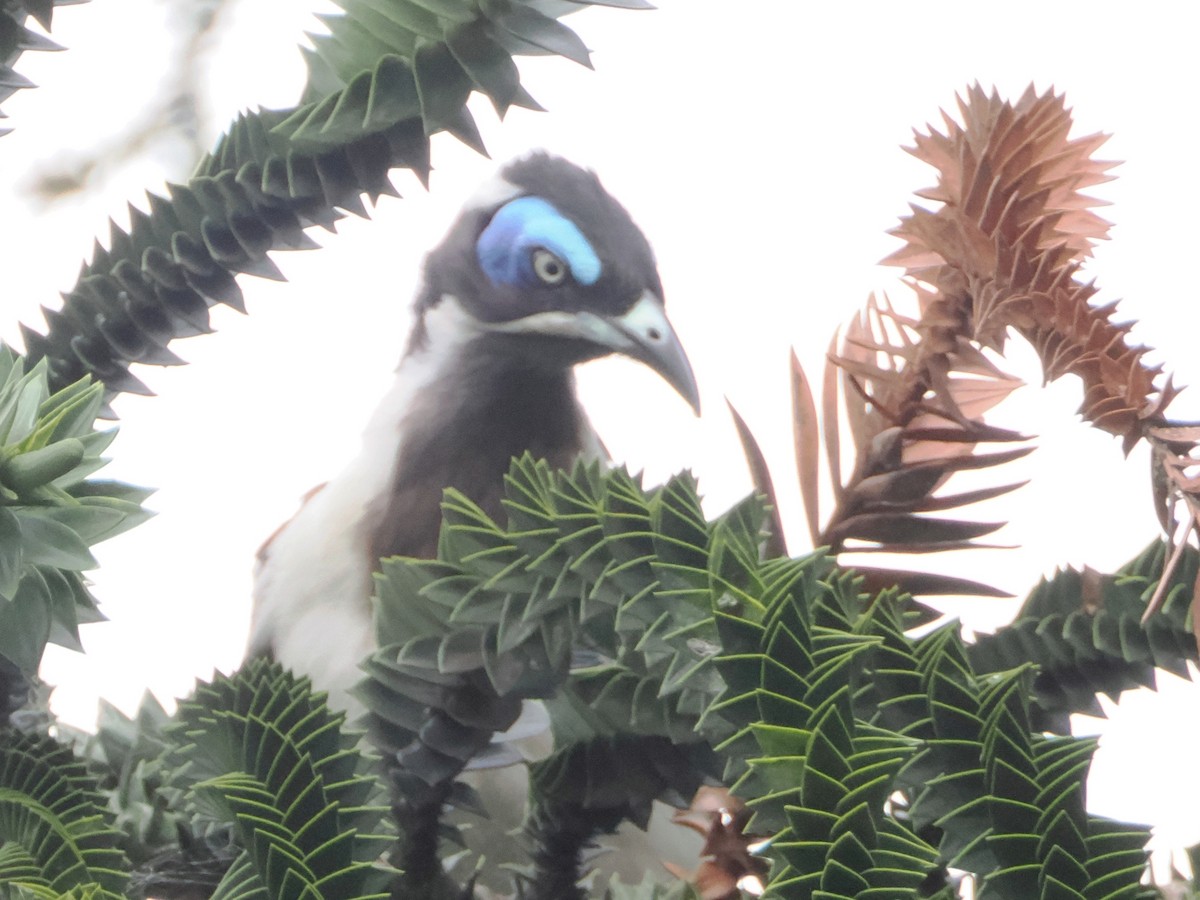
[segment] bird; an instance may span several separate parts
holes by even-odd
[[[454,487],[500,522],[504,479],[512,459],[527,452],[559,469],[607,456],[576,395],[574,366],[612,353],[631,357],[658,373],[699,415],[700,397],[692,367],[665,310],[664,293],[654,253],[643,232],[592,171],[541,150],[509,162],[469,198],[441,242],[426,255],[413,305],[414,321],[391,386],[367,424],[358,456],[336,477],[307,494],[298,512],[266,541],[257,555],[249,655],[266,655],[311,681],[333,708],[355,713],[360,708],[350,692],[362,676],[359,664],[375,649],[371,614],[372,577],[385,557],[436,558],[443,490]]]

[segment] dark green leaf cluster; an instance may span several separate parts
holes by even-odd
[[[568,476],[527,457],[514,463],[507,482],[508,525],[500,527],[462,496],[448,492],[437,561],[389,560],[377,582],[379,650],[362,689],[373,733],[398,766],[393,776],[402,796],[470,805],[475,801],[454,780],[473,758],[495,752],[493,734],[513,723],[523,699],[542,698],[551,706],[557,750],[533,768],[534,822],[547,832],[535,855],[581,822],[604,831],[626,818],[642,821],[651,797],[681,802],[703,777],[723,774],[754,811],[750,829],[769,838],[770,895],[782,897],[919,897],[948,865],[978,874],[982,897],[1142,897],[1145,831],[1087,815],[1083,783],[1094,742],[1035,733],[1033,667],[979,674],[953,625],[914,640],[904,632],[919,616],[903,596],[863,596],[852,576],[819,554],[799,559],[760,559],[762,505],[751,498],[714,522],[706,522],[690,475],[648,492],[625,472],[581,466]],[[334,714],[300,681],[259,659],[239,675],[200,688],[164,735],[162,709],[150,708],[136,721],[111,719],[87,754],[110,773],[105,785],[131,836],[125,843],[142,860],[184,831],[204,835],[231,828],[241,849],[214,896],[381,896],[389,873],[372,864],[391,839],[379,833],[378,787]],[[1116,580],[1145,589],[1162,557],[1148,552]],[[46,866],[5,846],[19,877],[49,879]],[[21,809],[30,802],[19,766],[6,787]],[[13,754],[28,761],[28,741],[10,732]],[[50,768],[81,772],[68,754]]]
[[[869,669],[869,653],[883,641],[878,635],[856,633],[856,597],[834,578],[831,563],[805,566],[798,561],[777,568],[790,571],[786,587],[768,604],[761,619],[719,612],[717,619],[723,646],[718,665],[730,688],[711,712],[734,723],[738,730],[719,748],[746,768],[732,789],[755,811],[749,829],[773,836],[770,853],[777,861],[769,886],[771,896],[802,898],[912,898],[938,863],[937,852],[888,811],[889,799],[898,788],[897,773],[918,749],[918,742],[904,734],[862,721],[855,712],[855,686],[873,677],[890,684],[889,674]]]
[[[69,750],[48,737],[25,736],[9,731],[0,736],[0,896],[48,898],[71,897],[122,898],[128,877],[124,856],[119,847],[120,833],[116,831],[93,779]]]
[[[61,310],[43,310],[48,326],[46,334],[22,327],[29,358],[47,360],[52,385],[63,387],[90,373],[112,393],[149,391],[129,370],[130,364],[176,365],[182,362],[168,347],[170,340],[211,331],[209,309],[218,302],[242,309],[242,295],[234,276],[243,273],[274,279],[283,278],[267,251],[316,247],[303,230],[312,225],[331,227],[345,212],[367,215],[361,198],[396,193],[388,178],[389,169],[406,166],[425,179],[429,170],[429,134],[447,129],[481,151],[482,145],[465,103],[472,90],[483,90],[502,110],[512,103],[534,105],[520,86],[512,53],[557,52],[582,62],[587,55],[579,39],[531,0],[346,0],[344,14],[328,17],[329,35],[314,38],[308,87],[298,108],[242,115],[185,185],[168,185],[169,197],[149,196],[149,214],[131,206],[129,232],[112,225],[108,248],[96,245],[91,263],[83,267]],[[573,0],[555,12],[592,5],[592,0]],[[607,0],[607,5],[642,7],[640,0]]]
[[[388,753],[397,753],[408,776],[432,786],[451,778],[516,718],[522,699],[548,699],[560,744],[576,744],[600,737],[641,736],[683,745],[703,740],[694,730],[700,715],[723,686],[712,665],[717,647],[711,613],[713,602],[735,602],[726,575],[740,574],[756,540],[739,529],[705,523],[690,475],[682,475],[648,495],[623,469],[602,474],[598,466],[581,466],[569,477],[527,457],[515,463],[507,481],[510,528],[500,527],[463,496],[448,491],[438,561],[386,560],[377,583],[379,652],[372,656],[361,692],[370,709],[371,734]],[[759,520],[757,501],[747,501],[758,513],[737,509],[728,519],[741,523]],[[729,571],[709,574],[710,558]]]
[[[556,4],[526,0],[339,0],[344,14],[321,16],[330,34],[313,37],[313,50],[305,53],[310,75],[305,100],[321,102],[308,118],[300,118],[299,135],[336,132],[336,112],[365,105],[346,99],[360,96],[379,119],[381,106],[391,107],[391,116],[420,114],[429,132],[446,129],[470,145],[482,149],[477,130],[464,103],[474,89],[489,97],[501,116],[513,105],[540,109],[521,85],[513,55],[554,53],[590,67],[588,50],[578,36],[553,16],[595,4],[592,0],[570,0]],[[362,59],[390,60],[386,94],[364,78]],[[651,8],[645,0],[598,0],[603,5],[637,9]]]
[[[148,517],[140,505],[149,492],[122,484],[86,479],[106,462],[100,455],[114,439],[115,430],[94,431],[94,423],[103,403],[101,386],[82,379],[51,394],[45,362],[30,367],[9,349],[0,346],[0,654],[26,675],[34,674],[48,640],[79,650],[78,625],[101,618],[81,573],[97,564],[88,547],[130,528]]]
[[[623,470],[602,474],[598,466],[581,466],[569,477],[527,457],[513,465],[507,485],[510,528],[500,527],[460,494],[447,492],[439,561],[387,560],[377,581],[377,638],[381,648],[369,661],[360,694],[368,706],[371,738],[399,764],[393,774],[410,846],[433,852],[443,803],[474,810],[478,798],[455,780],[469,762],[489,764],[512,754],[491,739],[514,723],[524,699],[547,699],[560,751],[534,769],[533,786],[543,792],[543,819],[559,817],[565,804],[606,831],[624,818],[643,822],[656,795],[680,802],[692,793],[706,769],[719,772],[694,724],[722,686],[710,671],[716,646],[710,611],[714,596],[728,592],[723,583],[710,584],[706,566],[718,527],[705,522],[691,477],[683,474],[649,495]],[[602,787],[589,763],[608,758],[620,744],[638,749]],[[733,569],[732,556],[752,554],[755,541],[734,529],[744,544],[715,554]],[[758,501],[747,501],[753,513],[740,508],[731,516],[756,523],[762,519]]]
[[[361,734],[342,731],[343,715],[332,713],[306,680],[297,679],[266,660],[254,660],[234,677],[219,676],[183,703],[173,720],[150,698],[133,721],[108,709],[94,738],[82,742],[81,757],[49,737],[26,736],[11,728],[0,732],[0,897],[238,896],[280,900],[382,898],[395,872],[377,861],[394,839],[383,830],[386,807],[376,802],[383,793],[374,771],[378,763],[356,748]],[[128,847],[139,866],[132,881],[123,847]]]
[[[1189,677],[1188,660],[1198,660],[1195,635],[1188,614],[1200,566],[1200,552],[1186,546],[1163,591],[1162,605],[1143,622],[1149,600],[1155,592],[1170,548],[1158,539],[1133,560],[1111,575],[1065,568],[1033,589],[1013,622],[993,635],[983,635],[967,649],[973,666],[980,672],[1003,671],[1030,661],[1039,667],[1033,685],[1039,708],[1038,726],[1069,734],[1069,714],[1079,712],[1103,716],[1096,694],[1104,693],[1115,700],[1122,691],[1141,686],[1154,687],[1158,667],[1181,677]]]
[[[380,831],[386,807],[377,803],[380,787],[368,761],[356,747],[357,735],[341,731],[343,716],[330,711],[319,694],[314,696],[308,679],[297,679],[272,662],[252,659],[235,677],[220,676],[199,688],[179,709],[173,737],[179,744],[172,757],[176,767],[175,783],[186,788],[189,806],[198,817],[232,825],[243,848],[212,896],[301,899],[386,897],[385,884],[392,873],[375,862],[393,839]]]
[[[580,466],[569,476],[526,458],[515,463],[507,481],[508,526],[500,527],[458,494],[447,493],[438,561],[388,560],[377,584],[379,640],[362,693],[371,710],[372,731],[400,763],[399,787],[413,796],[445,785],[515,717],[519,699],[547,698],[557,751],[531,771],[537,801],[534,822],[563,808],[640,817],[635,795],[671,797],[713,770],[713,747],[736,791],[753,809],[752,830],[771,837],[771,893],[780,897],[898,898],[924,896],[948,865],[980,875],[984,897],[1135,897],[1145,862],[1145,831],[1086,815],[1083,783],[1095,742],[1034,734],[1032,668],[979,675],[952,625],[915,640],[904,633],[920,616],[904,596],[862,596],[853,578],[825,557],[761,560],[762,506],[751,500],[714,522],[705,522],[689,475],[647,493],[626,473]]]
[[[108,797],[108,807],[115,816],[115,825],[123,834],[122,845],[133,864],[137,865],[177,844],[180,828],[187,826],[186,817],[171,806],[166,795],[160,791],[168,781],[169,770],[164,771],[163,755],[171,746],[164,733],[172,719],[153,695],[147,692],[134,718],[126,717],[119,709],[102,700],[95,734],[73,733],[73,729],[58,724],[59,737],[73,736],[77,753],[97,778],[100,789]]]
[[[921,738],[921,748],[901,773],[901,782],[913,798],[909,815],[917,831],[936,838],[944,863],[981,874],[980,898],[1096,898],[1141,896],[1139,881],[1145,869],[1147,830],[1090,816],[1085,812],[1085,780],[1095,740],[1034,734],[1030,722],[1032,670],[1028,667],[994,675],[979,675],[972,672],[962,640],[953,626],[946,626],[918,643],[914,654],[903,660],[895,651],[889,655],[897,683],[909,682],[908,693],[895,695],[890,704],[925,713],[905,729],[908,735]]]
[[[50,30],[55,6],[71,5],[83,0],[6,0],[0,7],[0,104],[18,90],[33,87],[33,83],[15,71],[13,67],[25,51],[60,50],[59,45],[26,27],[27,20],[32,16],[45,32]],[[0,136],[7,133],[11,129],[0,129]]]

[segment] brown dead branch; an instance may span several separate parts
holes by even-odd
[[[1154,498],[1164,530],[1171,532],[1176,501],[1183,500],[1189,519],[1200,520],[1200,478],[1194,477],[1200,429],[1171,426],[1163,414],[1178,392],[1169,378],[1161,381],[1162,367],[1145,363],[1146,348],[1129,340],[1131,323],[1113,321],[1117,303],[1094,305],[1096,287],[1079,272],[1095,241],[1107,238],[1109,224],[1092,211],[1102,203],[1082,192],[1109,179],[1112,163],[1092,158],[1107,136],[1070,137],[1071,116],[1062,96],[1028,89],[1016,103],[1009,103],[975,85],[959,103],[959,122],[944,113],[944,128],[917,134],[912,153],[938,170],[938,183],[919,195],[942,204],[934,210],[915,207],[894,232],[906,244],[886,261],[905,267],[905,276],[922,290],[922,323],[916,327],[933,354],[944,352],[955,339],[1002,352],[1010,330],[1022,335],[1037,350],[1047,382],[1071,373],[1081,379],[1085,392],[1080,414],[1095,427],[1120,437],[1126,454],[1142,439],[1151,444],[1155,461]]]
[[[984,351],[1004,352],[1010,332],[1024,337],[1038,352],[1046,382],[1071,373],[1082,380],[1084,391],[1080,413],[1090,424],[1120,438],[1126,454],[1142,439],[1153,447],[1153,498],[1165,531],[1175,532],[1175,510],[1185,511],[1184,540],[1200,521],[1200,426],[1170,423],[1164,412],[1178,392],[1159,366],[1146,363],[1147,348],[1130,341],[1130,323],[1113,321],[1116,304],[1095,305],[1096,287],[1080,273],[1095,241],[1106,239],[1109,224],[1093,211],[1102,203],[1083,192],[1110,179],[1112,163],[1093,158],[1107,136],[1070,137],[1072,118],[1062,95],[1029,89],[1014,103],[975,86],[958,101],[957,116],[943,112],[941,127],[916,133],[911,153],[937,170],[937,184],[917,193],[929,206],[915,205],[892,232],[905,243],[883,262],[904,268],[904,280],[916,295],[916,317],[897,313],[886,297],[873,296],[830,348],[821,403],[826,454],[837,504],[816,539],[835,551],[916,552],[980,546],[975,540],[1002,525],[930,516],[1017,488],[1019,483],[948,495],[941,490],[955,471],[1001,466],[1030,448],[983,453],[980,444],[1022,442],[1022,435],[986,424],[983,416],[1020,384],[997,368]],[[797,457],[808,522],[816,522],[816,439],[800,433],[814,428],[815,406],[804,374],[793,365]],[[901,586],[929,593],[950,589],[950,581],[923,574],[881,569],[866,573],[869,582],[900,578]],[[848,438],[856,456],[853,470],[842,480],[840,453]]]

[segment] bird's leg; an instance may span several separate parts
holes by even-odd
[[[444,875],[438,851],[440,824],[444,806],[449,797],[453,782],[446,781],[430,786],[425,796],[418,799],[407,797],[393,805],[393,811],[396,821],[401,824],[403,835],[398,866],[405,874],[405,879],[418,884],[429,884]]]
[[[531,854],[534,870],[528,900],[583,900],[587,896],[578,883],[583,876],[582,855],[591,846],[596,834],[613,832],[623,820],[623,811],[619,809],[589,809],[578,803],[543,803],[534,805],[525,829],[534,843]]]
[[[519,696],[498,697],[489,685],[486,674],[475,673],[450,689],[445,687],[440,699],[442,707],[429,709],[427,720],[412,743],[396,753],[388,769],[393,792],[393,815],[402,835],[395,863],[403,872],[393,893],[394,897],[446,900],[464,896],[464,889],[444,870],[439,852],[442,819],[448,805],[454,801],[456,780],[475,756],[488,745],[494,733],[510,728],[522,710]]]
[[[398,764],[389,768],[393,791],[392,814],[401,834],[394,863],[403,873],[393,885],[392,896],[396,900],[454,900],[470,896],[470,891],[455,881],[443,866],[439,850],[442,819],[454,789],[455,779],[462,773],[464,762],[451,759],[418,744],[410,754],[399,754]],[[429,763],[434,759],[442,767],[436,769]]]

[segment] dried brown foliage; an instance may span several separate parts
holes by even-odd
[[[1106,238],[1109,224],[1092,211],[1100,203],[1082,192],[1109,179],[1110,163],[1092,158],[1106,136],[1069,137],[1072,121],[1063,96],[1029,90],[1014,104],[975,85],[958,102],[958,118],[943,113],[943,128],[917,132],[911,153],[937,170],[937,184],[918,193],[932,208],[916,205],[893,232],[905,244],[884,261],[900,267],[919,304],[916,318],[899,315],[884,298],[873,297],[830,350],[822,399],[825,451],[837,504],[822,530],[817,531],[818,430],[812,393],[798,364],[793,360],[797,463],[813,541],[839,551],[925,552],[971,546],[1002,524],[946,518],[935,514],[1014,489],[1017,483],[961,494],[941,493],[953,472],[998,466],[1029,451],[1028,445],[983,453],[980,444],[1023,442],[1024,436],[986,424],[983,415],[1020,383],[991,363],[984,349],[1003,353],[1011,332],[1024,337],[1038,352],[1047,382],[1072,373],[1083,382],[1082,416],[1094,426],[1121,438],[1126,453],[1141,439],[1151,443],[1155,459],[1154,497],[1164,529],[1170,531],[1180,501],[1185,511],[1184,539],[1200,518],[1200,479],[1194,475],[1200,428],[1169,423],[1163,413],[1178,391],[1144,358],[1148,349],[1129,341],[1130,324],[1112,321],[1115,304],[1092,305],[1097,289],[1080,274],[1094,242]],[[897,583],[915,593],[997,593],[986,587],[926,574],[875,569],[866,573],[873,587]],[[841,476],[841,444],[849,437],[856,462],[845,481]]]
[[[702,786],[696,794],[689,809],[678,811],[673,817],[673,822],[696,832],[704,838],[700,866],[692,873],[666,861],[663,865],[676,877],[691,884],[702,900],[737,900],[744,895],[739,887],[748,879],[756,879],[760,885],[766,882],[769,865],[765,859],[753,854],[751,847],[766,836],[745,833],[744,829],[751,815],[744,802],[722,787]]]
[[[939,169],[938,185],[918,195],[943,204],[934,212],[916,206],[893,232],[907,244],[884,262],[904,266],[906,275],[931,287],[922,316],[922,342],[931,354],[946,352],[954,341],[963,338],[1002,353],[1010,327],[1026,338],[1038,351],[1048,381],[1072,373],[1083,379],[1085,393],[1081,414],[1095,426],[1122,437],[1126,451],[1145,435],[1148,423],[1161,422],[1161,414],[1176,392],[1155,382],[1161,369],[1143,363],[1146,348],[1128,343],[1129,325],[1110,320],[1116,305],[1091,306],[1095,286],[1078,278],[1081,263],[1090,253],[1092,242],[1106,238],[1109,224],[1090,210],[1100,203],[1080,192],[1111,178],[1106,174],[1112,163],[1091,159],[1107,137],[1099,135],[1070,139],[1071,118],[1061,95],[1026,93],[1013,105],[975,86],[960,107],[963,125],[945,116],[945,132],[917,133],[913,154]]]

